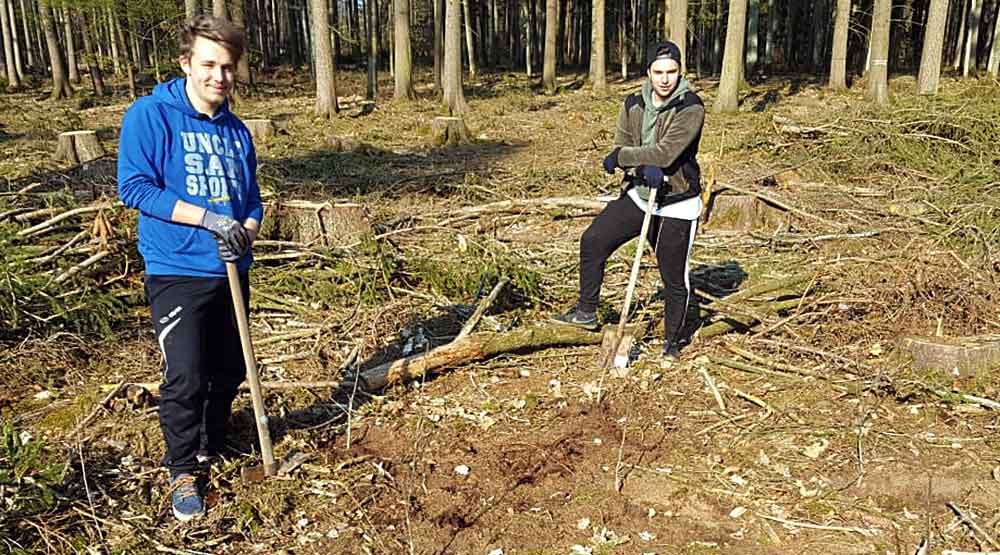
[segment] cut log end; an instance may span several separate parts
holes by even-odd
[[[61,133],[58,137],[56,151],[53,157],[55,161],[64,161],[73,164],[78,164],[86,162],[102,157],[105,153],[95,132],[91,130],[81,130]]]
[[[709,201],[706,206],[704,220],[706,228],[715,229],[742,231],[761,230],[773,230],[782,225],[787,225],[788,219],[787,213],[777,208],[771,206],[759,199],[747,195],[711,194]]]
[[[433,144],[436,146],[456,146],[470,143],[471,141],[469,130],[465,124],[464,119],[459,117],[445,117],[435,117],[432,121]]]
[[[250,132],[254,140],[255,144],[260,144],[266,141],[267,138],[275,134],[275,123],[270,119],[249,119],[244,121],[244,123]]]
[[[933,371],[944,372],[956,378],[967,378],[1000,369],[1000,336],[988,336],[954,338],[942,337],[906,337],[901,342],[901,348],[912,356],[915,369],[922,371]]]

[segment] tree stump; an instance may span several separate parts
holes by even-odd
[[[102,157],[105,153],[98,139],[95,131],[89,130],[62,132],[58,137],[57,147],[54,156],[55,161],[64,161],[76,164],[87,162]]]
[[[435,117],[432,121],[433,144],[437,146],[456,146],[471,142],[469,131],[465,124],[464,119],[459,117]]]
[[[275,134],[275,125],[271,119],[248,119],[243,121],[250,132],[254,140],[255,144],[261,144],[269,137]]]
[[[327,139],[328,145],[336,152],[357,153],[364,154],[369,150],[369,146],[352,137],[344,136],[332,136]]]
[[[945,372],[956,378],[968,378],[984,372],[1000,369],[1000,336],[995,335],[987,336],[959,337],[907,337],[902,339],[901,347],[913,357],[914,368],[921,371],[938,371]]]
[[[712,194],[705,208],[705,227],[711,229],[721,229],[739,231],[762,230],[773,230],[783,223],[787,223],[788,217],[786,212],[774,207],[753,196],[717,193]]]
[[[280,200],[265,203],[265,212],[264,227],[261,231],[262,238],[291,241],[307,244],[315,244],[326,247],[343,247],[357,243],[373,235],[373,229],[367,211],[363,205],[351,202],[316,202],[305,200]]]

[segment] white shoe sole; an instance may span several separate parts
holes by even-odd
[[[174,517],[181,522],[189,522],[202,517],[206,514],[204,510],[198,513],[188,514],[183,513],[179,512],[175,507],[173,510]]]

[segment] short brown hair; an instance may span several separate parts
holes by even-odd
[[[201,37],[219,43],[229,51],[237,61],[242,57],[246,47],[246,36],[244,30],[238,27],[226,19],[202,14],[194,17],[185,23],[181,32],[179,48],[181,57],[189,57],[191,53],[196,38]]]

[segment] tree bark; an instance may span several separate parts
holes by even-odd
[[[987,67],[988,74],[996,78],[1000,72],[1000,4],[998,4],[995,16],[994,26],[992,47],[990,51]],[[947,0],[938,0],[942,2]]]
[[[544,91],[549,94],[555,93],[556,87],[556,38],[558,23],[558,0],[547,0],[546,5],[545,28],[545,43],[543,59],[543,74],[542,78]]]
[[[409,100],[415,98],[415,94],[412,83],[412,54],[410,36],[410,0],[393,0],[394,40],[394,100]]]
[[[225,0],[212,0],[212,16],[219,18],[226,18],[226,7]]]
[[[926,94],[933,95],[937,93],[941,67],[943,45],[948,8],[948,0],[931,0],[924,35],[924,41],[922,52],[917,84],[918,94]]]
[[[238,84],[248,86],[252,84],[248,52],[245,52],[238,62],[236,70],[236,80]],[[232,0],[230,7],[232,18],[232,23],[237,27],[247,32],[244,2],[246,0]],[[249,32],[246,37],[250,37]]]
[[[198,0],[184,0],[185,12],[185,16],[188,21],[197,15],[199,11],[199,4]]]
[[[66,51],[66,62],[69,79],[73,84],[79,84],[81,80],[79,75],[73,29],[70,8],[64,6],[62,9],[62,15],[64,22],[64,35]]]
[[[442,77],[443,85],[443,103],[448,115],[453,116],[459,116],[467,111],[468,107],[465,99],[462,84],[461,51],[461,0],[446,0],[443,73]]]
[[[867,78],[866,98],[878,105],[885,105],[888,101],[887,78],[888,72],[889,32],[890,26],[891,0],[875,0],[872,22],[872,34],[870,52],[870,67]]]
[[[32,68],[36,66],[35,53],[35,43],[31,39],[31,33],[29,27],[29,12],[25,3],[25,0],[19,0],[21,15],[21,20],[27,61],[27,65]]]
[[[955,39],[955,44],[952,53],[952,61],[953,69],[957,70],[961,69],[963,58],[963,46],[966,39],[966,26],[969,10],[967,10],[968,5],[971,0],[958,0],[958,4],[956,7],[958,11],[958,22],[959,27]]]
[[[669,36],[671,41],[677,44],[681,51],[681,68],[682,76],[686,71],[687,47],[688,2],[688,0],[671,0],[670,10],[670,27]]]
[[[7,80],[9,89],[15,89],[20,88],[20,81],[17,72],[13,52],[12,24],[15,22],[10,21],[6,4],[7,0],[0,0],[0,28],[2,28],[3,47]]]
[[[972,0],[971,6],[968,14],[967,29],[968,34],[965,43],[962,67],[963,78],[976,71],[977,61],[978,41],[980,24],[982,12],[982,0]]]
[[[589,76],[595,93],[603,94],[607,92],[606,65],[605,26],[605,0],[592,0],[591,49]]]
[[[79,24],[81,31],[86,61],[95,95],[100,97],[105,95],[105,90],[101,68],[95,55],[91,38],[89,26],[87,22],[85,12],[81,11],[79,14]]]
[[[842,90],[847,88],[846,77],[846,65],[848,38],[848,27],[850,22],[851,0],[837,0],[836,15],[835,16],[829,87],[836,90]]]
[[[9,23],[13,48],[15,67],[19,80],[23,81],[25,74],[24,67],[22,63],[22,58],[20,44],[18,37],[18,30],[15,4],[14,0],[6,0],[7,4],[9,19]]]
[[[328,0],[310,0],[310,10],[316,77],[316,101],[314,111],[317,116],[327,118],[339,112],[336,89],[334,63],[329,30],[328,15]]]
[[[44,32],[52,70],[53,90],[49,98],[51,101],[70,97],[73,92],[68,81],[59,46],[56,31],[49,6],[44,2],[39,2],[38,7],[39,11],[40,23]]]
[[[471,13],[469,4],[469,0],[462,0],[464,15],[464,25],[469,66],[469,79],[475,79],[478,72],[476,61],[476,51],[473,38],[472,29]]]
[[[730,0],[722,70],[718,96],[713,110],[718,113],[730,113],[738,111],[738,92],[740,84],[740,75],[743,64],[743,50],[746,22],[747,0]]]
[[[744,71],[744,76],[753,75],[758,61],[758,50],[759,16],[759,0],[748,0],[747,27],[747,34],[745,42],[746,47]]]
[[[374,102],[377,95],[377,81],[378,45],[377,36],[374,30],[375,11],[374,4],[375,0],[364,0],[364,8],[366,37],[367,65],[367,77],[366,100]]]
[[[431,0],[433,7],[433,74],[435,91],[439,96],[443,95],[442,77],[443,69],[444,47],[444,0]]]

